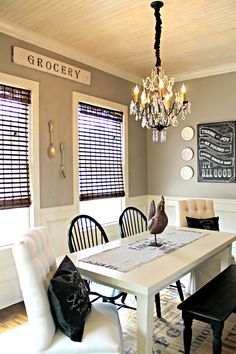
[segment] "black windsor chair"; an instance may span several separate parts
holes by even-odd
[[[121,236],[123,238],[137,234],[142,232],[147,231],[147,220],[146,216],[142,213],[142,211],[134,207],[127,207],[122,213],[119,218],[119,224]]]
[[[108,238],[102,226],[93,217],[86,215],[77,215],[71,222],[69,226],[68,235],[68,246],[71,253],[78,251],[101,244],[109,242]],[[132,308],[131,306],[127,306],[123,301],[125,293],[107,286],[99,284],[93,281],[87,282],[90,293],[88,294],[95,296],[90,302],[93,302],[100,298],[105,302],[110,302],[118,306],[118,308],[123,307]],[[121,297],[121,304],[119,304],[114,301]]]

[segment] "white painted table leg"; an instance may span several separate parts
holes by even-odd
[[[138,318],[137,327],[137,354],[151,354],[152,352],[152,347],[153,327],[153,316],[154,300],[154,296],[152,295],[148,296],[142,295],[138,295],[137,298],[137,314]]]
[[[228,247],[224,249],[221,253],[221,271],[222,271],[228,267],[231,263],[232,246],[228,246]]]

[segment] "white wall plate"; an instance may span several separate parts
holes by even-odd
[[[184,140],[191,140],[193,138],[194,134],[194,129],[191,127],[186,127],[182,129],[181,135]]]
[[[184,180],[188,180],[192,178],[193,176],[193,169],[189,166],[185,166],[181,168],[181,176]]]
[[[192,159],[193,157],[193,150],[189,148],[186,148],[182,150],[182,158],[186,161],[188,161]]]

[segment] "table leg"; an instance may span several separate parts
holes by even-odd
[[[213,340],[212,344],[213,348],[213,354],[221,354],[222,350],[222,342],[221,338],[224,325],[224,322],[220,322],[222,323],[213,324],[211,325],[213,332]]]
[[[232,246],[229,246],[227,247],[220,253],[221,257],[221,271],[222,271],[228,267],[231,263],[231,258]]]
[[[147,296],[143,295],[138,295],[137,298],[137,314],[138,318],[137,327],[137,354],[152,354],[153,334],[153,319],[154,299],[154,295]]]

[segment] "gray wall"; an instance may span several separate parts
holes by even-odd
[[[0,71],[8,74],[22,77],[28,79],[38,81],[40,85],[40,174],[41,208],[73,204],[72,166],[72,91],[78,91],[90,95],[117,102],[129,106],[133,84],[127,81],[59,55],[6,35],[0,34],[1,55],[0,66]],[[151,133],[141,128],[139,123],[135,121],[134,117],[129,117],[128,128],[129,183],[129,196],[153,195],[205,197],[236,199],[236,193],[235,184],[203,183],[197,183],[197,142],[196,127],[198,123],[236,120],[234,113],[235,100],[236,72],[225,74],[186,81],[188,99],[192,102],[192,113],[176,128],[168,128],[167,143],[153,143]],[[80,67],[91,72],[91,85],[88,86],[57,77],[12,63],[12,46],[19,46]],[[47,124],[49,120],[54,120],[54,141],[58,148],[59,142],[64,142],[65,148],[65,162],[67,174],[66,180],[62,181],[58,175],[59,153],[55,159],[50,160],[47,155],[47,148],[49,140]],[[194,177],[188,181],[184,181],[180,175],[180,169],[187,163],[182,160],[181,153],[184,147],[191,147],[194,151],[194,158],[186,164],[194,168]],[[195,137],[188,143],[181,138],[181,131],[186,126],[192,126],[195,131]]]
[[[153,143],[151,134],[148,134],[147,145],[147,150],[148,160],[147,164],[148,178],[148,195],[159,195],[189,197],[198,197],[232,199],[236,199],[236,187],[235,183],[197,183],[197,124],[201,123],[216,122],[231,120],[236,120],[235,112],[236,96],[235,92],[236,86],[236,72],[231,73],[196,79],[187,81],[186,84],[188,90],[187,97],[192,102],[192,114],[187,116],[185,121],[180,121],[179,127],[167,129],[167,143]],[[194,171],[194,175],[192,179],[187,181],[183,180],[180,175],[180,170],[184,165],[188,165],[192,167]],[[194,138],[190,141],[184,141],[181,137],[181,131],[186,126],[191,126],[195,132]],[[194,153],[194,158],[190,161],[184,161],[181,156],[182,148],[189,147],[193,149]]]
[[[72,92],[76,91],[93,96],[112,101],[129,106],[133,84],[125,80],[98,70],[57,54],[48,51],[4,34],[0,34],[0,46],[1,50],[0,71],[9,74],[32,80],[39,82],[40,94],[40,122],[39,126],[40,142],[40,190],[41,192],[40,203],[41,208],[68,205],[73,203],[73,189],[72,146]],[[18,65],[12,62],[12,46],[18,46],[62,61],[82,68],[91,72],[91,86],[81,84],[65,79]],[[147,164],[146,143],[146,131],[141,128],[135,121],[131,116],[128,123],[129,159],[129,196],[147,195],[147,181],[146,168]],[[58,173],[59,159],[59,154],[53,159],[49,159],[47,153],[47,148],[49,143],[48,124],[49,119],[54,122],[54,142],[58,150],[59,142],[63,142],[65,147],[65,165],[67,178],[62,181]]]

